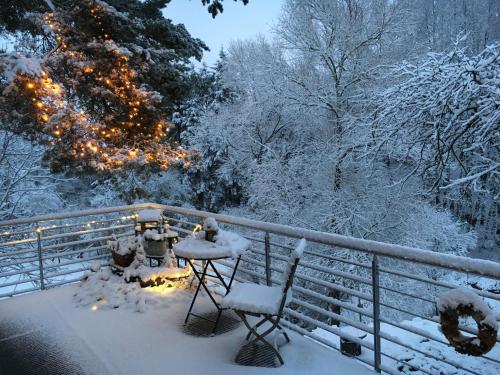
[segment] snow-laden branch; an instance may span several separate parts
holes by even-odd
[[[500,167],[500,163],[497,163],[493,165],[493,166],[475,174],[464,177],[456,180],[449,184],[445,186],[440,187],[440,189],[448,189],[452,187],[472,181],[479,179],[480,177],[489,173],[493,171],[499,172]]]
[[[478,55],[470,57],[464,49],[456,49],[449,53],[430,53],[421,65],[413,65],[405,62],[393,69],[394,80],[400,82],[382,93],[379,99],[379,105],[372,126],[374,137],[373,154],[381,153],[403,161],[410,161],[420,167],[414,172],[419,172],[434,180],[434,185],[449,188],[462,184],[479,182],[486,190],[498,185],[498,176],[494,172],[498,168],[499,156],[500,113],[499,109],[500,97],[500,43],[488,47]]]

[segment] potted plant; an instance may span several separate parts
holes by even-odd
[[[129,266],[133,261],[135,256],[136,244],[135,239],[127,238],[123,238],[119,239],[113,238],[107,242],[108,249],[111,251],[112,257],[114,262],[117,266],[125,268]]]
[[[135,221],[136,223],[135,228],[136,234],[143,233],[149,229],[151,230],[156,229],[154,230],[159,230],[163,224],[163,218],[162,211],[157,209],[145,209],[137,212]]]
[[[219,229],[217,221],[213,218],[209,217],[204,220],[203,226],[203,230],[205,233],[205,240],[213,242],[215,242],[215,237],[218,233]]]
[[[168,247],[168,236],[164,233],[158,233],[158,231],[153,229],[148,229],[144,232],[143,237],[145,241],[145,251],[148,256],[153,256],[160,257],[165,255]]]

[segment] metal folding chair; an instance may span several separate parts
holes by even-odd
[[[268,286],[249,283],[240,283],[234,286],[226,297],[220,302],[223,306],[233,309],[243,322],[249,331],[246,337],[247,342],[252,336],[254,337],[248,344],[260,342],[273,351],[282,366],[284,362],[278,350],[277,340],[274,340],[274,344],[268,341],[266,337],[277,329],[281,335],[285,338],[287,344],[291,340],[280,324],[284,309],[291,299],[291,294],[289,291],[292,285],[294,275],[306,243],[305,239],[301,239],[296,247],[290,256],[287,267],[282,278],[282,282],[280,286]],[[261,319],[256,323],[252,325],[248,320],[248,316],[260,317]],[[271,324],[259,333],[258,329],[266,323]]]

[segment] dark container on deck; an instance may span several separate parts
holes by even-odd
[[[135,252],[131,252],[124,255],[122,255],[114,251],[112,251],[112,257],[114,262],[117,266],[124,267],[124,268],[129,266],[133,261],[135,257]]]
[[[205,230],[205,239],[206,241],[215,242],[215,238],[214,240],[215,235],[217,235],[217,231],[215,230]]]
[[[347,356],[348,356],[352,357],[361,355],[361,345],[357,343],[351,341],[347,339],[341,337],[340,340],[340,345],[341,353]]]

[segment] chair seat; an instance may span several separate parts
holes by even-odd
[[[246,312],[275,315],[279,313],[280,305],[283,294],[282,288],[278,286],[274,287],[249,283],[240,283],[233,286],[229,294],[222,299],[221,303],[222,307],[229,308]]]

